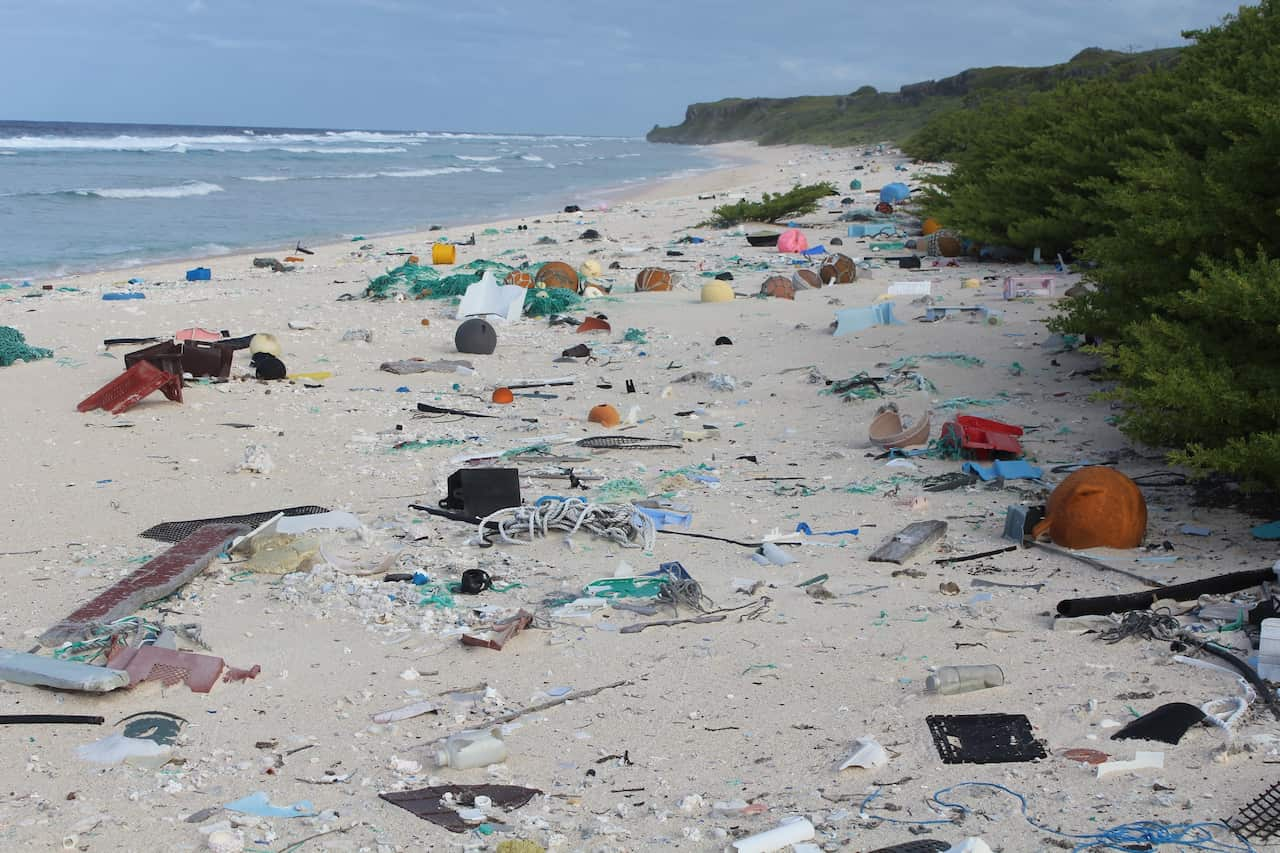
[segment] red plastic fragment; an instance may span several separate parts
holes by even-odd
[[[126,648],[108,660],[107,667],[128,672],[131,680],[130,687],[147,680],[159,681],[167,687],[184,681],[193,692],[209,693],[225,666],[223,659],[217,657],[151,646],[144,646],[139,648]]]
[[[943,444],[957,449],[964,458],[980,460],[1018,458],[1024,453],[1017,438],[1024,433],[1021,427],[975,416],[961,415],[943,425],[941,440]]]
[[[229,666],[227,667],[222,679],[224,683],[237,682],[255,678],[261,673],[261,666],[256,664],[249,669],[241,669]]]
[[[484,647],[500,651],[506,643],[531,623],[534,615],[522,609],[510,617],[493,623],[490,630],[474,633],[468,633],[461,636],[462,644],[470,646]]]
[[[235,524],[211,524],[202,527],[103,592],[42,634],[38,642],[48,647],[85,636],[91,627],[130,615],[144,604],[167,596],[181,587],[206,568],[230,543],[235,536],[247,531],[247,527]]]
[[[113,414],[121,414],[157,390],[161,390],[169,400],[182,403],[182,386],[181,377],[159,369],[145,361],[139,361],[78,404],[77,411],[84,412],[101,408]]]

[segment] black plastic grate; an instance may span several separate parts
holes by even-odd
[[[950,843],[938,840],[916,840],[874,850],[869,853],[944,853],[952,847]]]
[[[1226,822],[1234,831],[1245,838],[1261,841],[1280,840],[1280,782],[1277,782],[1250,803],[1241,808],[1238,814]]]
[[[1026,715],[1000,714],[976,714],[972,715],[930,715],[926,720],[940,757],[946,764],[969,763],[978,764],[1024,762],[1048,757],[1044,747],[1034,736],[1030,723]]]
[[[330,510],[317,506],[301,506],[242,515],[210,518],[186,521],[165,522],[154,526],[142,532],[140,536],[161,542],[176,543],[181,541],[203,526],[211,524],[241,524],[254,528],[265,522],[280,512],[289,517],[324,513]]]

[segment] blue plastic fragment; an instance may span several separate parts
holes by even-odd
[[[118,301],[140,299],[145,299],[145,294],[134,292],[107,292],[102,295],[102,300],[107,301]]]
[[[1025,479],[1042,479],[1043,470],[1023,460],[995,460],[987,467],[974,462],[965,462],[961,469],[966,473],[973,473],[980,477],[983,481]]]
[[[692,522],[692,514],[676,512],[664,509],[636,506],[634,518],[641,515],[646,516],[652,520],[657,530],[661,530],[673,527],[690,527]],[[638,519],[635,526],[639,526]]]
[[[1280,520],[1256,526],[1250,531],[1255,538],[1263,540],[1280,540]]]
[[[307,800],[302,800],[287,806],[275,806],[270,803],[268,796],[265,792],[259,791],[240,799],[224,804],[224,808],[237,812],[267,818],[277,817],[286,818],[312,817],[318,814],[311,802]]]
[[[858,535],[860,529],[856,528],[834,531],[826,531],[814,532],[806,522],[799,522],[796,527],[796,531],[809,536],[818,535],[828,536],[851,535]]]

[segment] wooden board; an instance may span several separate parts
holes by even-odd
[[[889,562],[901,565],[914,557],[920,552],[942,539],[946,532],[948,524],[944,521],[932,520],[913,523],[904,528],[882,544],[868,559],[874,562]]]

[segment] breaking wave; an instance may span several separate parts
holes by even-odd
[[[194,182],[179,185],[139,188],[102,188],[74,190],[74,195],[112,199],[174,199],[195,196],[202,196],[224,191],[220,185],[204,182]]]

